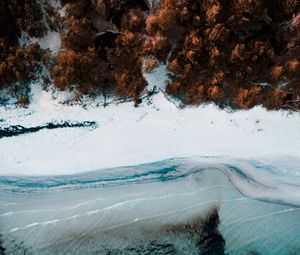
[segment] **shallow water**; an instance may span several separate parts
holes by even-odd
[[[43,177],[0,177],[0,229],[2,246],[5,254],[262,254],[267,255],[300,254],[300,182],[297,168],[299,161],[291,159],[286,162],[278,159],[271,161],[231,159],[205,157],[189,159],[172,159],[145,165],[97,171],[71,176]]]

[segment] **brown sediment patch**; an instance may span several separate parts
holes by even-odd
[[[199,249],[199,254],[225,254],[225,241],[218,229],[220,221],[217,207],[214,207],[200,215],[188,220],[188,222],[180,224],[163,226],[162,233],[169,235],[181,235],[185,236],[194,242],[195,246]]]
[[[3,246],[2,241],[2,237],[0,234],[0,255],[4,255],[5,254],[5,250],[6,250]]]
[[[193,254],[210,255],[225,255],[225,241],[218,229],[220,221],[217,207],[214,207],[202,213],[186,220],[182,223],[178,223],[162,225],[158,225],[150,220],[146,222],[137,222],[134,224],[125,225],[105,231],[93,231],[90,233],[85,232],[84,235],[74,233],[60,239],[58,243],[50,244],[44,247],[40,247],[38,251],[41,252],[48,251],[52,254],[61,254],[74,248],[74,245],[78,245],[78,249],[76,249],[79,254],[83,254],[82,252],[78,252],[84,250],[84,254],[113,254],[124,255],[143,254],[156,255],[160,254],[187,255]]]

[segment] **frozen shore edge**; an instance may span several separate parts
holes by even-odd
[[[300,158],[300,113],[284,111],[268,111],[261,107],[256,107],[250,110],[230,112],[220,109],[213,104],[205,105],[196,108],[190,107],[179,109],[161,93],[154,95],[150,102],[145,100],[138,108],[133,107],[133,103],[111,104],[107,107],[89,105],[86,109],[79,105],[62,105],[53,100],[50,92],[41,90],[33,92],[35,96],[33,102],[27,109],[19,108],[8,109],[4,107],[0,107],[0,127],[19,125],[24,127],[41,126],[51,122],[62,122],[66,121],[77,122],[92,121],[99,127],[93,129],[85,128],[69,128],[50,130],[45,129],[35,133],[0,139],[0,175],[57,175],[74,174],[88,171],[155,162],[171,158],[202,156],[231,157],[246,159],[264,157],[293,157]],[[159,81],[152,81],[153,85]]]

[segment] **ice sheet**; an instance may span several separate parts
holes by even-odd
[[[0,217],[2,238],[5,247],[12,250],[14,255],[25,250],[37,254],[138,254],[141,249],[149,250],[160,247],[170,249],[170,254],[201,254],[197,243],[202,224],[192,225],[193,220],[204,216],[217,207],[220,219],[219,231],[225,242],[226,251],[230,254],[246,254],[251,251],[256,251],[260,254],[297,254],[300,248],[299,230],[298,225],[300,218],[299,184],[296,169],[288,168],[290,175],[284,175],[285,185],[277,187],[277,183],[281,176],[281,169],[262,160],[247,160],[223,158],[206,158],[173,159],[144,165],[114,169],[110,169],[70,176],[46,177],[1,177],[1,202]],[[180,230],[185,223],[191,230],[187,233]],[[177,229],[174,233],[166,229]],[[286,161],[285,167],[292,166]],[[253,174],[253,167],[258,170]]]

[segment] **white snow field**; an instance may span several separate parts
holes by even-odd
[[[95,121],[98,125],[97,129],[85,128],[76,128],[49,130],[44,130],[35,133],[0,139],[0,175],[48,175],[71,174],[81,172],[129,165],[133,165],[162,160],[169,158],[199,156],[216,156],[242,158],[283,157],[293,157],[300,158],[300,113],[290,113],[285,111],[269,112],[260,107],[247,111],[226,112],[211,104],[198,107],[188,107],[180,110],[161,93],[154,96],[151,103],[144,102],[137,108],[133,107],[133,103],[111,104],[107,107],[88,105],[85,110],[81,105],[70,106],[62,105],[51,99],[50,92],[40,91],[35,93],[34,102],[26,109],[12,109],[0,108],[0,127],[6,127],[10,125],[19,125],[27,127],[33,127],[56,121]]]

